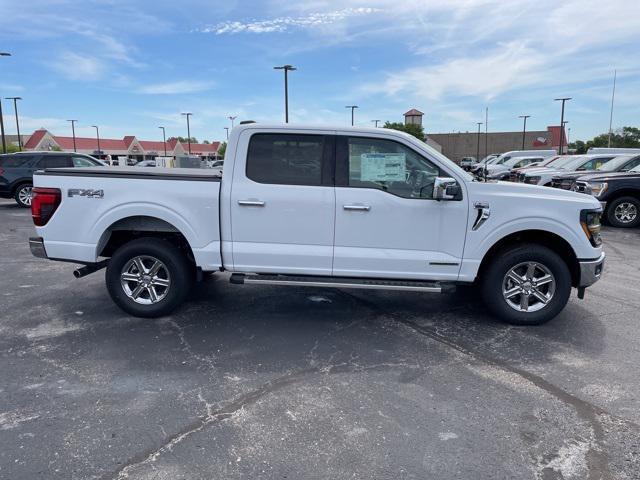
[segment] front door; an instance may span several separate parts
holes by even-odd
[[[456,280],[460,269],[466,232],[468,209],[467,201],[439,201],[432,199],[435,177],[450,176],[442,167],[431,161],[408,145],[387,139],[356,136],[338,136],[336,152],[336,220],[333,275],[346,276],[409,279]]]
[[[238,144],[243,146],[236,153],[231,194],[231,221],[233,270],[239,272],[303,274],[310,275],[331,275],[332,267],[335,203],[332,169],[334,137],[328,131],[326,135],[299,133],[254,133],[244,130]]]

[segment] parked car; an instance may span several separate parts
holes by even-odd
[[[14,198],[18,205],[26,208],[30,207],[32,198],[33,172],[40,169],[63,167],[84,167],[107,166],[103,162],[88,155],[77,153],[55,152],[42,152],[27,151],[19,153],[0,155],[0,198]]]
[[[478,285],[488,308],[503,320],[518,324],[540,324],[556,316],[566,305],[573,285],[580,295],[601,276],[604,258],[599,231],[601,205],[592,196],[513,183],[479,181],[431,147],[406,133],[388,129],[298,127],[291,126],[251,124],[237,126],[231,134],[222,178],[208,169],[61,169],[36,172],[32,214],[38,236],[29,240],[33,255],[86,264],[74,273],[78,278],[106,266],[106,285],[113,301],[128,314],[152,318],[170,313],[183,302],[199,272],[229,271],[234,284],[264,284],[334,288],[384,289],[434,293],[452,291],[457,284]]]
[[[517,182],[522,180],[524,177],[524,173],[529,169],[537,167],[548,167],[561,164],[560,160],[566,157],[564,156],[555,155],[555,156],[545,158],[541,161],[531,163],[522,167],[512,169],[509,176],[509,180]]]
[[[511,158],[503,163],[487,165],[486,170],[486,177],[495,180],[508,180],[510,176],[512,169],[516,169],[525,167],[530,164],[543,162],[541,161],[545,160],[541,157],[528,156],[522,157],[517,156]]]
[[[514,157],[525,157],[534,156],[544,158],[556,155],[558,153],[554,150],[523,150],[519,151],[512,151],[506,152],[488,161],[484,164],[478,164],[470,170],[475,173],[479,173],[485,166],[492,165],[498,165],[508,161]]]
[[[469,169],[478,163],[475,157],[463,157],[460,162],[459,164],[463,169],[467,170]]]
[[[568,156],[567,161],[559,165],[557,164],[551,167],[533,168],[525,172],[523,182],[529,184],[547,186],[551,186],[553,177],[567,172],[595,170],[616,156],[613,153],[608,155],[580,155]]]
[[[607,147],[592,147],[588,149],[587,154],[625,154],[640,155],[640,148],[625,148],[615,147],[611,148]]]
[[[134,165],[137,167],[156,167],[156,160],[143,160],[138,162]]]
[[[597,173],[584,176],[577,179],[573,187],[574,191],[591,194],[600,202],[604,210],[604,219],[612,226],[625,228],[636,227],[640,225],[640,164],[627,172]]]
[[[552,179],[551,186],[555,188],[559,188],[567,190],[571,190],[576,179],[590,173],[627,172],[640,164],[640,155],[620,155],[601,165],[596,170],[584,171],[570,172],[555,176]]]

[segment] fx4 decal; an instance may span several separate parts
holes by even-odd
[[[68,197],[73,197],[77,196],[91,198],[104,198],[104,192],[102,189],[98,190],[90,189],[77,189],[71,188],[73,189],[68,189]]]

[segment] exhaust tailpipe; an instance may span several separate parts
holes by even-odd
[[[88,264],[75,270],[72,274],[78,279],[88,275],[97,271],[107,266],[109,259],[106,259],[99,262],[91,264]]]

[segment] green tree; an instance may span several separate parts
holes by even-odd
[[[626,126],[612,132],[611,139],[611,148],[640,148],[640,128]],[[587,149],[593,147],[605,147],[609,146],[609,133],[602,133],[586,143]]]
[[[207,140],[203,140],[203,142],[201,143],[205,144],[209,144],[211,143]]]
[[[576,154],[582,154],[586,153],[587,148],[585,142],[580,140],[577,140],[577,141],[570,143],[569,146],[570,149],[575,151]]]
[[[222,158],[224,158],[226,150],[227,144],[226,142],[222,142],[219,147],[218,150],[218,156]]]
[[[405,132],[417,138],[423,142],[425,138],[424,128],[420,125],[414,124],[406,124],[399,122],[385,122],[384,127],[385,128],[393,129]]]
[[[167,141],[177,140],[178,141],[181,143],[188,143],[189,141],[187,137],[177,136],[179,137],[170,137]],[[190,143],[198,143],[197,139],[195,137],[191,137],[190,141],[192,142]]]

